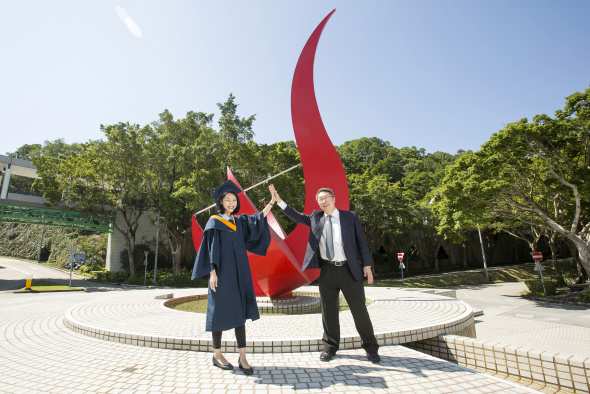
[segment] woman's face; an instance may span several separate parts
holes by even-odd
[[[226,215],[231,215],[235,209],[237,205],[237,198],[234,194],[230,193],[228,193],[223,197],[222,201],[222,205],[224,209]]]

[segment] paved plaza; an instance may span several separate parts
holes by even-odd
[[[291,316],[266,316],[247,325],[248,339],[252,345],[249,361],[256,368],[253,376],[247,376],[237,369],[232,372],[222,371],[212,366],[211,351],[179,350],[172,348],[177,342],[169,338],[194,338],[197,346],[205,345],[209,333],[203,332],[202,315],[166,309],[155,296],[174,291],[175,296],[200,293],[204,289],[141,289],[130,287],[107,287],[91,282],[75,282],[88,284],[86,292],[15,294],[8,291],[0,292],[0,393],[58,392],[63,393],[107,392],[112,393],[170,392],[181,393],[230,392],[304,393],[311,392],[371,392],[380,393],[413,392],[421,393],[488,392],[517,393],[535,392],[528,388],[394,344],[380,347],[382,362],[374,365],[367,360],[362,349],[340,349],[336,358],[327,363],[321,362],[317,351],[265,351],[265,343],[277,338],[304,346],[306,340],[311,346],[321,335],[321,315],[305,315],[302,325]],[[400,339],[405,335],[393,335],[411,327],[416,332],[429,332],[419,327],[434,327],[460,321],[470,308],[459,300],[444,300],[437,295],[367,287],[367,295],[376,301],[369,309],[378,334]],[[166,339],[162,346],[127,344],[125,336],[118,340],[114,337],[103,339],[95,333],[102,331],[155,337],[156,332]],[[348,312],[342,312],[343,336],[355,334]],[[229,352],[225,355],[231,363],[237,365],[237,352]],[[7,266],[16,260],[0,258],[0,266]],[[67,326],[78,325],[88,329],[75,331]],[[421,305],[427,312],[422,314],[414,305]],[[396,310],[400,305],[408,310]],[[312,286],[305,291],[315,291]],[[226,339],[233,339],[229,332]]]

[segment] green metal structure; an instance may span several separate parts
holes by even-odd
[[[114,233],[114,226],[110,225],[115,221],[115,215],[110,216],[108,221],[95,217],[83,212],[75,211],[68,211],[42,207],[38,207],[0,202],[0,222],[5,222],[29,224],[36,224],[61,227],[100,232],[110,233]]]

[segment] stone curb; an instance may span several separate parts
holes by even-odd
[[[126,309],[126,302],[122,301],[104,306],[110,313],[107,320],[103,319],[100,303],[82,303],[67,310],[64,317],[64,323],[70,329],[78,333],[103,340],[146,347],[206,352],[211,350],[211,338],[209,333],[204,332],[199,335],[179,336],[174,334],[177,327],[187,323],[184,315],[177,315],[185,312],[165,308],[164,303],[195,296],[185,296],[150,304],[146,301],[137,301],[142,305],[137,319],[122,312],[112,312]],[[366,295],[375,301],[369,306],[373,320],[384,321],[396,313],[407,313],[408,305],[426,308],[424,313],[428,314],[428,310],[452,305],[454,310],[439,313],[436,320],[419,321],[415,326],[384,330],[374,332],[380,345],[394,345],[434,338],[442,334],[475,335],[473,311],[471,307],[462,301],[442,296],[431,296],[425,300],[403,297],[404,292],[399,291],[388,297]],[[310,315],[285,316],[265,316],[265,320],[255,321],[257,328],[268,332],[264,336],[250,334],[246,345],[248,353],[296,353],[322,350],[324,346],[320,335],[310,335],[297,331],[295,325],[308,324],[305,319]],[[342,333],[340,349],[356,349],[361,347],[361,339],[355,329],[351,334]],[[267,336],[276,324],[292,326],[294,331],[290,335],[276,339]],[[230,337],[222,341],[222,350],[226,352],[237,352],[235,340]],[[155,320],[166,321],[166,325],[157,329],[150,327],[150,321]],[[114,319],[121,324],[121,329],[108,325]],[[205,318],[203,314],[195,314],[201,321]],[[402,297],[400,301],[390,298],[396,295]],[[200,324],[197,320],[193,319],[191,324]],[[125,323],[125,318],[131,318],[130,323]],[[79,320],[78,316],[83,317],[84,321]],[[321,323],[316,329],[321,330]],[[412,308],[411,313],[418,312]]]

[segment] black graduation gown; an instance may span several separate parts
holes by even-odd
[[[271,237],[267,221],[262,212],[250,216],[246,214],[235,216],[235,230],[231,228],[231,224],[211,217],[205,227],[201,244],[193,268],[192,279],[199,278],[208,279],[213,266],[217,271],[218,285],[214,293],[209,286],[206,326],[206,331],[223,331],[244,325],[247,319],[256,320],[260,318],[256,301],[249,263],[246,251],[264,256],[270,244]]]

